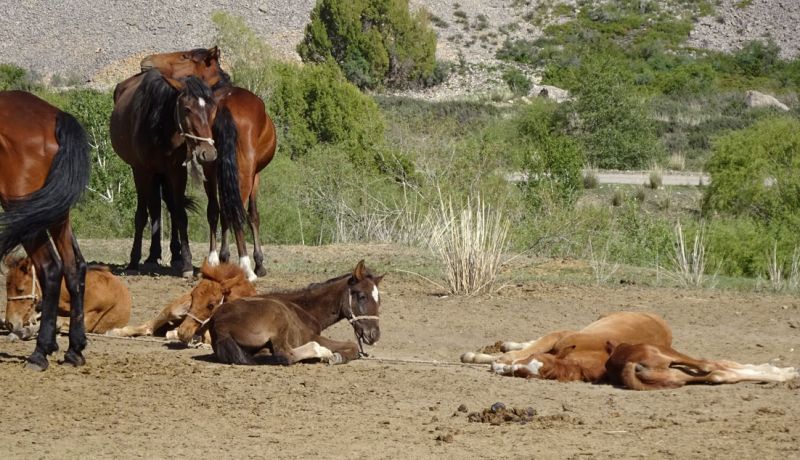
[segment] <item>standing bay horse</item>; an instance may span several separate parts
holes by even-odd
[[[209,87],[197,77],[191,76],[178,80],[163,76],[155,69],[135,76],[135,81],[119,93],[110,120],[111,141],[116,153],[132,168],[137,191],[137,206],[135,220],[135,232],[129,268],[137,268],[141,257],[141,242],[148,215],[153,216],[160,212],[158,193],[163,182],[169,192],[165,196],[177,233],[171,245],[173,266],[177,266],[184,276],[192,276],[193,272],[188,237],[188,221],[185,192],[188,176],[187,165],[217,161],[218,157],[212,136],[212,129],[217,107]],[[219,157],[222,170],[236,169],[234,157]],[[235,190],[238,199],[238,184],[222,183],[229,190]],[[160,228],[151,228],[154,237]],[[231,192],[223,193],[224,197],[232,196]],[[156,255],[151,246],[151,258]]]
[[[229,260],[227,237],[228,227],[233,229],[239,256],[239,264],[246,270],[251,281],[266,274],[259,234],[260,220],[257,204],[259,174],[273,159],[277,143],[275,127],[265,108],[263,101],[256,95],[248,90],[231,85],[227,74],[218,67],[219,51],[216,47],[208,50],[199,49],[191,51],[157,54],[144,57],[141,68],[156,69],[166,76],[174,78],[190,70],[213,86],[215,99],[218,108],[213,135],[221,158],[235,156],[240,201],[247,204],[247,218],[245,218],[243,206],[234,206],[223,198],[223,207],[219,203],[217,191],[224,196],[225,189],[219,186],[228,182],[233,183],[234,178],[225,177],[226,172],[216,163],[204,163],[205,189],[208,199],[207,217],[210,233],[208,262],[212,265]],[[250,266],[243,226],[246,219],[249,224],[253,238],[255,273]],[[220,251],[216,246],[216,230],[220,215],[222,225]]]
[[[380,297],[378,286],[384,276],[375,276],[367,270],[362,259],[352,272],[293,292],[281,292],[243,298],[223,304],[213,312],[209,323],[212,345],[216,357],[221,363],[236,364],[256,364],[254,354],[268,348],[271,352],[269,363],[289,365],[305,359],[317,358],[333,364],[345,363],[360,356],[361,342],[372,345],[380,339],[379,317]],[[350,341],[335,341],[322,336],[321,331],[345,318],[353,327],[358,343]]]
[[[631,389],[644,390],[680,387],[687,383],[734,383],[742,381],[779,382],[790,380],[799,376],[794,367],[780,368],[766,364],[757,366],[726,361],[712,361],[692,358],[672,349],[672,333],[666,322],[655,314],[631,312],[615,312],[602,317],[579,331],[569,330],[556,331],[531,342],[523,343],[506,342],[502,347],[507,352],[498,356],[469,352],[462,355],[462,362],[491,364],[493,372],[504,375],[565,381],[609,382]]]
[[[69,213],[82,194],[88,182],[90,173],[90,154],[86,133],[75,118],[27,92],[15,91],[0,92],[0,203],[5,211],[0,217],[0,259],[21,244],[31,258],[42,290],[42,320],[35,350],[27,360],[26,367],[36,370],[45,370],[48,365],[47,356],[58,349],[56,338],[56,321],[62,276],[65,280],[70,296],[70,314],[69,345],[64,362],[78,367],[86,362],[82,354],[86,344],[83,301],[86,265],[71,227]]]

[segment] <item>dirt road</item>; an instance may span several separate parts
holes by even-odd
[[[721,291],[694,291],[626,285],[592,286],[537,281],[537,275],[558,276],[566,267],[557,261],[525,260],[503,275],[507,282],[497,294],[469,298],[443,297],[439,288],[397,269],[432,275],[434,262],[424,253],[393,246],[266,247],[271,273],[257,282],[260,290],[295,287],[341,274],[362,257],[379,272],[388,272],[382,287],[382,339],[368,350],[375,358],[338,366],[304,364],[291,367],[237,367],[213,363],[209,350],[176,348],[160,340],[138,340],[91,337],[85,368],[75,369],[56,364],[67,344],[61,337],[62,350],[45,373],[27,372],[21,364],[35,344],[0,342],[0,386],[2,390],[0,437],[3,458],[177,458],[189,457],[225,458],[700,458],[730,456],[737,458],[797,458],[800,441],[800,383],[684,387],[669,391],[633,392],[602,385],[527,380],[494,376],[486,368],[457,363],[461,352],[479,349],[501,339],[528,340],[552,329],[583,326],[609,310],[649,310],[663,315],[673,327],[676,349],[694,355],[756,363],[771,362],[784,366],[800,366],[800,299],[795,297]],[[125,276],[134,298],[134,322],[143,321],[191,285],[177,277]],[[496,426],[468,421],[469,412],[483,410],[498,401],[511,407],[535,409],[533,421]],[[89,259],[122,263],[129,242],[82,242]],[[349,324],[338,324],[329,332],[332,337],[351,338]],[[586,268],[574,262],[567,267],[572,272]]]

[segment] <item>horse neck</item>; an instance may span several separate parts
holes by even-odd
[[[312,285],[304,289],[298,291],[273,294],[282,299],[293,303],[299,306],[317,320],[322,330],[329,327],[345,317],[343,310],[344,303],[346,299],[347,278],[333,280],[317,285]]]

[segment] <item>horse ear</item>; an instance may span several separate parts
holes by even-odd
[[[222,281],[221,285],[222,289],[224,295],[228,295],[232,292],[233,287],[244,282],[245,280],[244,276],[240,274],[232,278]]]
[[[378,276],[373,278],[373,281],[376,286],[379,285],[379,284],[385,276],[385,274]]]
[[[220,56],[220,51],[216,45],[208,50],[208,55],[206,61],[208,65],[212,59],[219,60]]]
[[[174,79],[173,78],[162,75],[162,77],[170,86],[179,91],[181,91],[185,88],[185,84],[182,81]]]
[[[366,269],[364,264],[364,260],[363,259],[358,262],[358,263],[353,272],[353,276],[356,280],[357,281],[362,281],[366,276]]]
[[[15,256],[13,254],[9,254],[3,259],[3,263],[6,267],[10,268],[17,263],[19,259]]]
[[[212,266],[208,263],[208,258],[204,259],[203,264],[200,271],[201,277],[205,278],[209,278],[209,276],[212,270]]]

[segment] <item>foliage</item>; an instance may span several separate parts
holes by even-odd
[[[503,73],[502,77],[512,92],[516,96],[523,96],[528,95],[532,87],[532,84],[528,77],[518,69],[514,68],[509,68]]]
[[[305,62],[337,62],[349,81],[362,88],[374,88],[385,85],[393,87],[424,86],[437,83],[443,76],[435,61],[436,37],[428,22],[427,13],[422,10],[413,15],[409,11],[408,0],[319,0],[311,15],[311,21],[306,27],[304,39],[298,47],[298,52]]]
[[[33,86],[29,76],[25,70],[15,65],[0,63],[0,91],[9,90],[30,90]]]
[[[800,121],[792,117],[777,116],[762,120],[750,127],[719,138],[714,145],[712,156],[707,165],[712,181],[705,195],[704,210],[751,217],[766,223],[776,219],[785,219],[800,212],[800,141]]]

